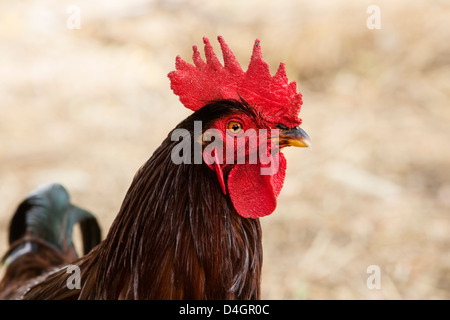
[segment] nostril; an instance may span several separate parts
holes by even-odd
[[[275,127],[281,130],[288,130],[290,129],[286,126],[282,124],[277,124]]]

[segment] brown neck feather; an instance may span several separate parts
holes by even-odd
[[[159,299],[259,299],[262,258],[261,229],[259,219],[245,219],[238,215],[229,197],[223,194],[215,173],[204,164],[174,164],[170,158],[172,149],[177,142],[171,141],[171,133],[137,173],[128,191],[118,214],[105,240],[85,256],[75,262],[81,269],[81,290],[67,290],[65,282],[69,274],[63,269],[53,273],[42,282],[32,287],[24,297],[30,299]],[[203,124],[226,113],[238,111],[250,112],[249,107],[237,101],[221,101],[211,104],[196,112],[176,127],[193,130],[193,120],[204,120]]]
[[[119,213],[112,226],[107,237],[98,250],[99,273],[97,277],[97,290],[104,298],[167,299],[256,299],[260,297],[260,277],[262,260],[261,233],[260,222],[256,219],[244,219],[237,214],[228,196],[223,195],[215,175],[205,164],[174,164],[169,157],[174,143],[168,137],[143,167],[138,171],[128,191]]]

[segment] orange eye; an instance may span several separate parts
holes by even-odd
[[[243,127],[241,123],[234,121],[230,121],[227,126],[227,129],[233,134],[237,134],[242,131]]]

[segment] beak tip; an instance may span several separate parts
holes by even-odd
[[[304,141],[305,145],[305,147],[311,149],[312,147],[311,141],[308,139]]]
[[[281,134],[281,140],[284,140],[286,146],[302,147],[307,148],[311,148],[311,141],[308,135],[304,130],[299,127],[295,128]]]

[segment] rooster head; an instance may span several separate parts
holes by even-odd
[[[302,95],[296,91],[296,82],[288,82],[283,62],[281,63],[275,75],[271,76],[268,65],[262,58],[260,41],[256,39],[248,70],[244,72],[223,38],[218,37],[224,60],[224,66],[219,61],[208,39],[204,36],[206,62],[202,59],[196,45],[192,48],[194,65],[187,63],[178,56],[176,60],[176,70],[169,73],[171,88],[185,106],[198,114],[197,119],[206,119],[199,139],[202,146],[202,157],[206,165],[215,172],[224,194],[229,195],[238,214],[246,218],[257,218],[271,214],[276,208],[277,199],[284,182],[286,170],[286,160],[281,150],[287,146],[304,147],[310,146],[309,136],[299,127],[302,121],[298,116],[302,103]]]

